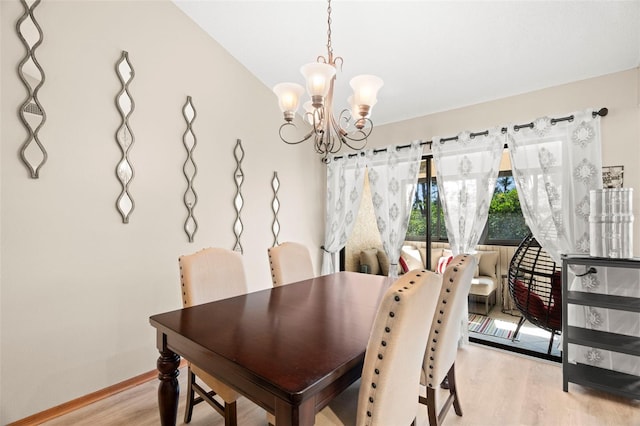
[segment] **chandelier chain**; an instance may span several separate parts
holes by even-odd
[[[331,0],[328,0],[328,6],[327,10],[328,14],[327,25],[328,23],[327,37],[328,35],[327,44],[327,49],[330,57],[333,56],[333,51],[331,41],[331,22],[332,24],[331,15],[331,10],[332,12],[331,4]]]

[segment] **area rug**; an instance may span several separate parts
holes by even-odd
[[[491,336],[499,337],[507,339],[511,339],[515,331],[515,324],[499,320],[495,320],[486,316],[474,314],[469,314],[469,331]]]

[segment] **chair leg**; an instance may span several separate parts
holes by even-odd
[[[555,335],[555,331],[552,331],[549,343],[548,350],[547,354],[550,355],[551,353],[553,343]]]
[[[229,403],[224,400],[222,404],[213,398],[216,395],[214,391],[208,392],[197,383],[195,374],[188,367],[187,386],[187,398],[186,402],[184,423],[189,423],[192,417],[193,407],[202,402],[206,402],[220,414],[225,418],[225,426],[237,426],[237,405],[235,401]],[[197,392],[198,397],[195,396]]]
[[[225,403],[224,410],[225,426],[237,426],[237,405],[235,401],[231,403]]]
[[[426,401],[429,423],[430,426],[439,426],[438,420],[438,416],[436,410],[436,406],[435,389],[428,386],[426,387],[427,394]]]
[[[187,391],[185,411],[184,423],[189,423],[191,420],[193,410],[195,393],[192,385],[195,378],[195,375],[188,366],[187,377]]]
[[[431,426],[438,426],[442,424],[447,413],[453,404],[456,415],[461,416],[463,415],[459,399],[458,398],[455,380],[455,362],[451,367],[446,376],[449,386],[449,395],[439,412],[437,411],[436,398],[436,389],[428,386],[426,388],[426,398],[419,396],[419,403],[426,405],[427,409],[429,424]]]
[[[457,390],[455,378],[455,362],[453,363],[447,375],[448,380],[449,384],[449,390],[450,394],[453,398],[453,405],[455,411],[458,416],[463,416],[462,411],[459,399],[457,394]]]
[[[515,341],[518,335],[520,329],[523,324],[526,320],[524,316],[521,316],[521,317],[518,324],[512,339],[512,342],[516,342]]]

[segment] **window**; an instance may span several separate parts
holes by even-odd
[[[512,172],[510,171],[501,171],[497,179],[494,194],[490,205],[488,218],[486,227],[481,239],[481,244],[494,245],[502,245],[519,244],[530,232],[523,216]]]
[[[517,245],[528,235],[529,229],[524,220],[513,176],[510,170],[502,170],[496,182],[495,191],[490,206],[487,224],[478,244],[489,245]],[[412,208],[406,239],[416,241],[427,241],[427,231],[430,236],[430,240],[436,242],[447,242],[446,228],[443,211],[439,199],[436,178],[432,172],[432,158],[424,158],[421,164],[421,169]]]

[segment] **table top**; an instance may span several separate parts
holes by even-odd
[[[362,364],[370,332],[378,306],[385,291],[393,281],[387,277],[348,272],[340,272],[240,296],[152,316],[149,321],[160,333],[169,336],[166,346],[243,393],[248,390],[243,383],[250,383],[276,396],[291,401],[300,401],[313,393],[311,388],[321,388],[334,381],[357,364]]]

